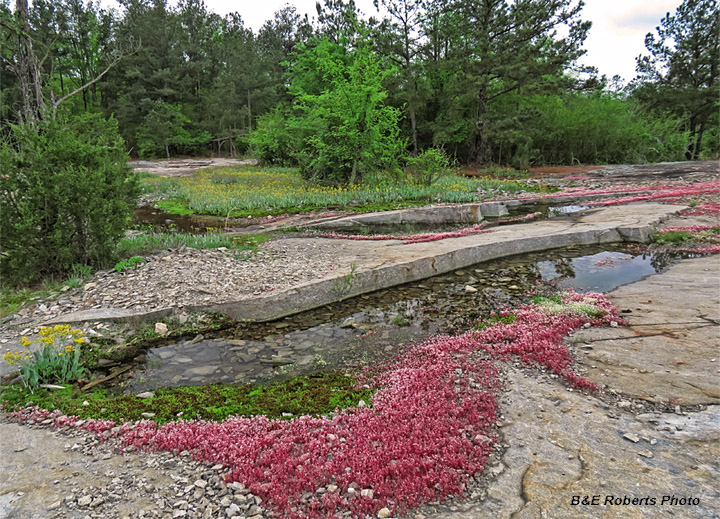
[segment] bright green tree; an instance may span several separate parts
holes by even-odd
[[[379,170],[395,168],[404,151],[404,144],[399,135],[399,111],[384,104],[387,94],[381,83],[390,71],[383,68],[381,59],[371,50],[368,41],[360,40],[352,50],[323,38],[311,44],[300,54],[292,70],[290,91],[294,98],[295,116],[291,124],[299,134],[299,160],[302,173],[306,178],[329,183],[359,183],[365,175]]]

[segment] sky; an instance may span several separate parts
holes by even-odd
[[[635,78],[635,58],[645,52],[644,41],[647,32],[653,32],[667,12],[673,12],[681,4],[681,0],[586,0],[582,13],[582,19],[592,21],[593,25],[585,42],[586,55],[581,60],[582,64],[596,66],[600,73],[610,78],[619,74],[626,82]],[[300,14],[308,13],[311,18],[316,15],[315,4],[317,0],[204,0],[209,10],[221,15],[234,11],[240,14],[246,25],[257,31],[266,20],[273,18],[274,13],[288,3],[295,6]],[[356,0],[356,4],[362,12],[369,16],[377,13],[371,0]]]

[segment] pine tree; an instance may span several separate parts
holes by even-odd
[[[717,0],[685,0],[672,15],[668,12],[656,29],[656,34],[648,33],[645,40],[645,46],[650,54],[637,57],[637,70],[639,74],[635,81],[635,94],[651,109],[675,114],[681,121],[689,136],[686,154],[688,160],[699,160],[703,142],[703,137],[713,116],[717,117],[720,95],[720,82],[718,78],[720,63],[720,16]]]

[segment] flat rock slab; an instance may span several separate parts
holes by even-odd
[[[162,176],[173,177],[190,176],[199,169],[224,166],[254,166],[258,164],[258,160],[252,159],[245,160],[228,158],[207,158],[205,159],[183,160],[177,160],[167,161],[163,160],[155,161],[129,161],[128,165],[136,171],[140,171]]]
[[[88,508],[69,511],[62,503],[75,492],[79,498],[83,489],[93,487],[113,487],[113,478],[121,473],[131,473],[135,482],[141,478],[158,487],[165,487],[173,482],[170,471],[154,469],[144,466],[144,456],[103,456],[100,451],[88,456],[72,448],[74,439],[70,437],[60,438],[48,429],[35,429],[11,423],[0,423],[0,518],[15,519],[45,519],[62,510],[66,517],[82,519],[91,512]],[[140,510],[152,510],[157,507],[152,494],[140,488],[125,495],[123,500],[113,504],[113,517],[136,517]],[[104,508],[95,506],[93,511],[97,513]]]
[[[594,328],[578,332],[572,341],[584,344],[577,356],[586,369],[589,378],[601,385],[606,384],[611,388],[627,396],[651,401],[684,405],[720,404],[720,256],[713,256],[683,261],[673,266],[661,275],[655,275],[638,282],[618,288],[611,293],[613,304],[624,311],[630,326],[615,328]]]
[[[720,408],[714,405],[706,411],[690,415],[654,414],[636,416],[611,408],[596,398],[567,390],[563,385],[545,378],[536,378],[513,369],[508,374],[508,391],[501,402],[502,418],[501,441],[509,447],[500,463],[487,469],[499,475],[488,487],[485,500],[473,499],[442,509],[422,512],[427,519],[516,519],[642,518],[653,519],[660,517],[707,518],[720,516],[720,489],[716,483],[720,478]],[[698,504],[688,505],[672,504],[670,497],[697,499]],[[591,504],[595,495],[598,504]]]
[[[519,254],[573,245],[590,245],[625,241],[634,242],[646,242],[658,224],[685,207],[650,203],[612,207],[592,210],[574,220],[558,219],[496,228],[493,232],[421,243],[405,244],[398,240],[383,241],[294,238],[284,240],[302,255],[304,246],[312,254],[312,247],[343,249],[342,261],[349,263],[337,271],[282,291],[239,299],[228,293],[219,294],[217,301],[201,305],[177,306],[174,311],[211,311],[222,312],[235,319],[247,321],[263,321],[275,319],[378,290],[431,277],[481,262]],[[101,320],[152,320],[158,310],[147,315],[140,313],[109,318],[106,310],[62,314],[51,321],[72,323]]]

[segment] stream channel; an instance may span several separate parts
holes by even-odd
[[[263,232],[265,226],[252,224],[252,221],[239,218],[227,218],[219,216],[199,215],[177,215],[164,212],[151,206],[143,206],[135,209],[133,223],[141,231],[168,232],[179,232],[195,234],[226,232],[232,233],[251,232]],[[423,232],[439,232],[456,230],[472,224],[464,222],[442,224],[407,224],[375,225],[360,224],[351,231],[363,234],[407,234]],[[552,205],[534,203],[508,206],[509,217],[524,216],[531,213],[536,213],[538,219],[576,216],[591,207],[582,205]],[[505,217],[489,217],[482,221],[490,227],[502,223]],[[347,233],[349,229],[339,229]],[[334,229],[328,226],[325,231]]]
[[[479,318],[487,317],[491,311],[526,302],[530,293],[541,294],[554,288],[606,292],[663,270],[681,257],[691,257],[690,253],[647,253],[647,245],[620,244],[598,246],[568,247],[485,262],[450,273],[361,296],[268,323],[242,323],[232,328],[152,348],[139,358],[132,377],[122,382],[126,393],[136,393],[166,386],[200,385],[214,383],[238,384],[273,381],[301,374],[332,369],[350,368],[381,361],[395,354],[402,345],[438,333],[460,333],[466,330]]]

